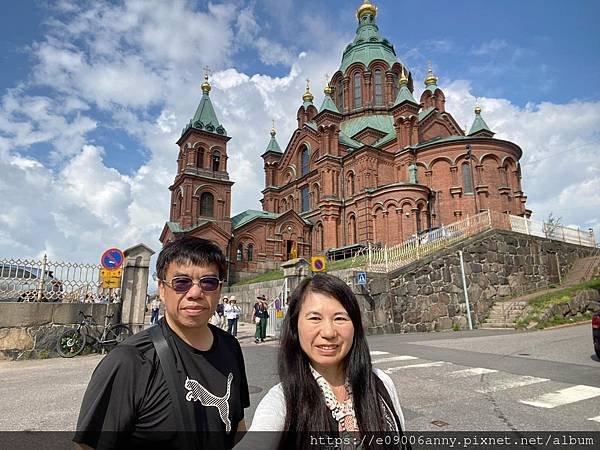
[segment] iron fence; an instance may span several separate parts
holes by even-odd
[[[0,301],[7,302],[30,302],[34,301],[104,303],[120,301],[120,289],[114,289],[102,288],[101,265],[55,261],[48,260],[45,254],[42,260],[14,259],[0,259]]]

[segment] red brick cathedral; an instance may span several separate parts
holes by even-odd
[[[190,234],[214,240],[229,252],[231,281],[276,268],[288,259],[359,248],[369,243],[399,244],[416,233],[450,223],[482,211],[490,210],[524,216],[530,215],[521,186],[520,147],[511,142],[494,138],[478,107],[470,131],[462,130],[445,106],[445,95],[430,67],[420,101],[415,100],[412,73],[397,57],[393,45],[380,35],[376,21],[377,7],[366,0],[357,10],[358,25],[355,38],[344,50],[339,68],[326,87],[323,104],[317,109],[308,85],[297,113],[297,128],[283,151],[277,142],[274,128],[263,155],[265,178],[261,211],[248,210],[231,217],[231,182],[227,170],[227,144],[230,138],[218,120],[209,96],[211,87],[206,76],[202,88],[202,98],[194,116],[184,129],[178,143],[177,175],[172,185],[170,218],[159,239],[165,243],[180,234]]]

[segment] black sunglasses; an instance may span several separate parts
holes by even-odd
[[[189,291],[195,283],[197,284],[203,292],[212,292],[217,290],[223,282],[218,277],[214,276],[209,276],[201,277],[198,281],[194,281],[192,278],[185,276],[179,276],[171,279],[171,281],[161,280],[164,283],[178,293],[185,293]]]

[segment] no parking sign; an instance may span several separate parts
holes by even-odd
[[[124,255],[122,251],[116,248],[112,248],[107,250],[102,254],[101,259],[101,264],[103,268],[108,269],[116,269],[121,267],[124,261]]]

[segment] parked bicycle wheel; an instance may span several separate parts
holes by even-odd
[[[132,335],[132,331],[127,325],[121,324],[117,324],[111,326],[107,331],[105,341],[109,347],[113,347],[123,341],[128,337]]]
[[[70,329],[62,333],[58,339],[56,349],[58,354],[62,357],[68,358],[73,357],[81,353],[85,346],[86,340],[85,336],[81,332],[76,329]]]

